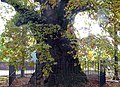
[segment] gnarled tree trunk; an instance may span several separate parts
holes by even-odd
[[[33,74],[29,82],[30,82],[30,84],[36,85],[42,87],[44,87],[44,84],[48,83],[47,84],[48,87],[53,87],[54,85],[59,86],[57,85],[62,84],[66,86],[67,87],[69,87],[75,84],[82,83],[82,82],[86,82],[87,80],[86,76],[82,71],[79,64],[78,65],[78,60],[73,58],[73,55],[76,55],[74,54],[68,54],[69,51],[73,49],[70,46],[70,40],[66,38],[59,37],[58,39],[50,41],[45,42],[50,45],[53,48],[50,51],[52,56],[55,60],[57,63],[57,64],[52,66],[52,69],[53,71],[48,78],[44,78],[42,74],[44,73],[42,73],[42,69],[44,65],[45,64],[40,64],[39,62],[36,66],[36,70]],[[66,28],[67,24],[67,20],[64,19],[64,13],[65,15],[64,9],[66,5],[69,0],[61,0],[58,5],[58,7],[54,8],[53,9],[49,3],[48,7],[49,5],[49,9],[46,10],[43,15],[47,18],[47,19],[46,23],[49,24],[57,24],[61,26],[62,28]],[[36,0],[39,1],[41,4],[45,2],[45,0],[44,1],[42,0]]]

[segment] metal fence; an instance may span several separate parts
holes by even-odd
[[[19,79],[21,76],[21,67],[18,67],[18,68],[17,72],[14,67],[15,66],[9,66],[9,63],[5,62],[0,62],[0,87],[4,87],[13,86],[14,87],[13,84],[14,86],[14,82],[12,82],[17,80],[15,79]],[[30,78],[32,74],[35,70],[35,66],[29,66],[29,63],[27,62],[25,62],[25,66],[24,75],[25,78]],[[20,87],[20,84],[17,86]]]
[[[81,63],[81,67],[84,72],[87,76],[88,79],[91,80],[95,80],[99,82],[101,82],[105,80],[106,82],[106,76],[104,75],[108,74],[106,75],[110,74],[104,70],[102,72],[100,71],[102,68],[105,69],[101,64],[102,63],[98,63],[98,61],[91,61],[93,62],[87,61],[85,61]],[[0,70],[3,71],[5,70],[10,73],[6,75],[4,72],[5,75],[2,75],[7,77],[10,79],[6,79],[6,82],[10,83],[8,84],[2,84],[7,86],[10,85],[11,86],[15,84],[12,82],[21,77],[21,67],[18,68],[18,71],[15,71],[13,66],[10,66],[13,68],[11,72],[9,69],[9,66],[4,62],[0,62]],[[32,66],[34,67],[28,66],[28,65],[27,61],[25,64],[26,70],[24,70],[24,77],[29,78],[30,78],[32,74],[35,70],[35,66],[37,65]],[[113,72],[110,73],[114,74],[113,71],[115,70],[109,70]],[[20,87],[20,84],[19,85],[18,83],[18,87]],[[22,83],[21,83],[22,86],[24,84]]]

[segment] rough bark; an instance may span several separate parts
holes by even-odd
[[[58,86],[59,84],[63,84],[67,87],[71,86],[75,84],[82,83],[82,82],[86,82],[87,80],[86,76],[82,71],[79,64],[78,65],[78,60],[74,60],[73,55],[75,54],[68,54],[67,52],[73,49],[70,46],[70,40],[66,38],[61,38],[61,37],[55,40],[50,41],[46,41],[47,43],[48,44],[52,46],[52,49],[50,51],[52,56],[55,60],[57,63],[57,65],[53,65],[52,68],[53,71],[48,78],[44,78],[42,75],[42,70],[41,72],[43,64],[41,64],[37,65],[35,73],[33,74],[30,80],[30,83],[34,85],[39,85],[44,87],[43,82],[41,85],[41,81],[42,83],[44,79],[44,84],[48,83],[47,84],[47,86],[52,87],[55,85]],[[66,5],[69,0],[61,0],[61,2],[59,2],[58,7],[59,8],[54,8],[54,9],[49,6],[49,9],[46,10],[43,15],[47,18],[47,22],[45,23],[52,24],[57,24],[61,26],[62,28],[66,28],[67,24],[67,20],[64,19],[64,13],[65,15],[64,9]],[[35,81],[35,75],[37,79],[38,80],[40,80],[36,82],[38,83],[33,82]],[[43,2],[42,0],[36,0],[39,1],[40,3],[44,3]],[[78,80],[78,83],[77,82]]]

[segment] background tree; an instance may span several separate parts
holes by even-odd
[[[30,61],[29,54],[30,56],[31,51],[30,49],[32,45],[33,45],[35,41],[32,33],[31,32],[29,27],[27,26],[29,25],[23,25],[18,27],[12,24],[14,23],[10,22],[7,25],[5,30],[3,34],[2,32],[2,37],[5,37],[2,40],[3,45],[4,43],[4,48],[2,48],[2,58],[4,58],[4,57],[8,59],[10,63],[12,63],[15,67],[17,70],[19,65],[20,66],[21,66],[22,73],[21,74],[22,78],[24,76],[24,72],[25,66],[24,68],[24,63],[26,60]]]
[[[120,1],[118,0],[108,0],[107,2],[107,0],[103,3],[100,3],[99,6],[100,9],[102,6],[102,9],[101,9],[104,15],[104,17],[102,16],[105,20],[106,21],[100,21],[102,22],[101,25],[108,33],[109,31],[110,36],[113,38],[114,50],[113,49],[114,53],[114,57],[113,55],[115,63],[114,64],[114,68],[115,68],[114,72],[115,72],[114,76],[113,80],[114,79],[118,80],[119,79],[118,76],[118,64],[119,58],[118,53],[119,55],[118,50],[118,46],[120,43],[120,38],[117,33],[119,30],[120,32],[119,23],[120,25],[119,19],[120,21],[120,13],[119,9],[120,11],[119,5],[120,7]]]
[[[100,20],[99,21],[100,26],[104,29],[103,30],[109,33],[109,38],[110,36],[113,40],[112,41],[114,45],[114,49],[111,50],[110,48],[109,50],[114,52],[114,55],[111,55],[112,60],[112,62],[114,58],[115,64],[114,62],[115,74],[114,79],[118,79],[116,80],[120,79],[118,77],[118,72],[119,68],[118,70],[119,65],[118,67],[119,56],[119,52],[118,48],[119,42],[120,37],[118,36],[117,31],[118,33],[120,29],[119,27],[120,21],[119,23],[120,17],[120,10],[119,12],[120,1],[118,0],[103,0],[105,1],[101,0],[97,1],[93,0],[87,0],[89,1],[84,0],[80,0],[78,3],[77,0],[71,0],[71,1],[67,6],[66,11],[67,9],[67,18],[69,19],[74,18],[74,15],[72,15],[74,11],[76,8],[79,9],[81,8],[88,12],[90,17],[91,17],[96,20]],[[74,2],[74,6],[73,4]]]

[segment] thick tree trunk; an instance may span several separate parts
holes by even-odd
[[[58,87],[59,84],[62,84],[66,86],[64,87],[71,87],[73,85],[78,84],[83,82],[83,83],[87,81],[86,75],[83,73],[78,62],[78,60],[73,58],[73,55],[75,54],[68,54],[68,53],[72,48],[70,46],[70,40],[66,38],[62,38],[56,42],[53,43],[51,51],[51,54],[56,61],[57,63],[57,65],[52,66],[52,68],[53,72],[50,75],[48,79],[48,83],[49,87],[53,87],[55,85]]]
[[[52,49],[50,51],[52,56],[55,60],[57,63],[57,64],[52,66],[52,69],[53,71],[48,78],[44,78],[42,73],[42,69],[44,65],[44,64],[37,63],[36,68],[35,74],[34,72],[33,74],[29,82],[29,83],[33,85],[37,85],[39,87],[44,87],[44,86],[47,82],[48,87],[53,87],[54,85],[59,86],[57,85],[62,84],[66,86],[64,87],[70,87],[75,84],[80,83],[85,82],[87,81],[87,77],[86,76],[82,71],[79,64],[78,65],[78,60],[74,60],[73,55],[74,54],[68,54],[67,52],[71,50],[72,48],[70,46],[70,40],[69,40],[66,38],[58,38],[57,40],[49,41],[51,42],[47,41],[47,44],[51,45]],[[49,4],[49,9],[45,11],[43,15],[47,18],[47,19],[46,23],[51,24],[57,24],[61,26],[62,28],[66,28],[67,24],[65,20],[63,19],[64,17],[64,9],[66,5],[69,0],[61,0],[61,2],[59,2],[58,8],[54,8],[53,10]],[[41,3],[43,3],[43,0],[36,0],[39,1]],[[64,45],[65,44],[67,45]]]
[[[68,54],[67,52],[71,50],[70,43],[70,41],[66,38],[62,38],[56,41],[53,41],[52,46],[51,44],[52,48],[50,51],[52,56],[55,60],[57,63],[57,64],[52,66],[52,68],[53,72],[51,72],[49,77],[48,78],[44,78],[42,74],[42,69],[44,65],[44,64],[37,63],[39,64],[37,64],[35,73],[33,74],[29,82],[33,85],[37,85],[39,87],[44,87],[44,85],[47,85],[47,87],[53,87],[54,85],[58,86],[59,84],[63,84],[66,86],[64,87],[69,87],[76,84],[87,82],[87,78],[85,74],[82,71],[79,64],[78,65],[78,60],[73,58],[73,54]]]

